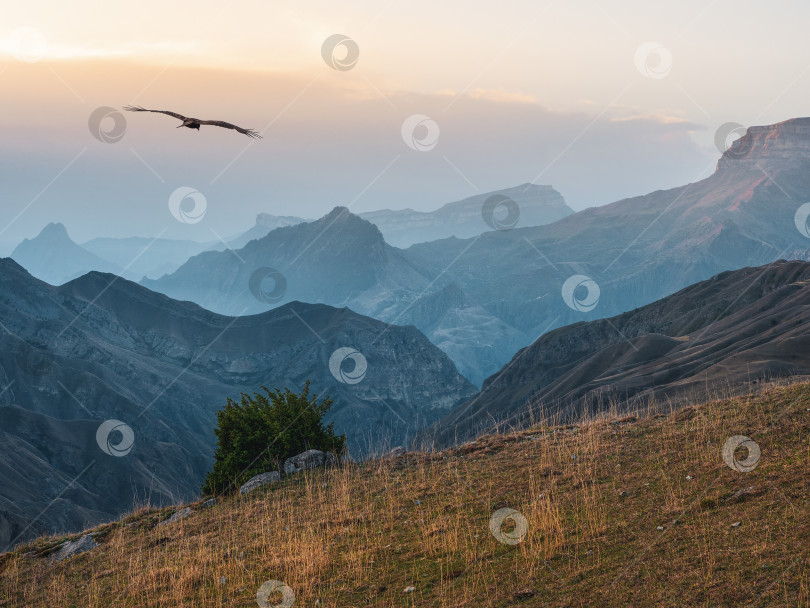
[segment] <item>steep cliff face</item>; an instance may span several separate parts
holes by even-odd
[[[718,170],[727,169],[744,166],[768,165],[772,163],[790,162],[799,157],[810,155],[810,116],[792,119],[772,125],[749,127],[745,135],[733,142],[719,160],[717,166]]]
[[[5,545],[77,476],[81,477],[60,498],[60,508],[45,513],[29,534],[56,531],[67,525],[92,523],[132,508],[134,498],[160,504],[193,497],[213,458],[215,413],[228,398],[266,386],[300,389],[308,378],[317,395],[330,395],[335,401],[328,418],[339,432],[346,432],[354,454],[407,442],[417,429],[431,423],[476,390],[458,373],[450,360],[413,327],[391,326],[344,309],[293,302],[264,314],[236,318],[217,315],[188,302],[177,302],[114,276],[92,273],[56,289],[35,279],[11,260],[0,260],[0,316],[4,322],[0,342],[0,434],[0,486],[14,488],[15,500],[0,501],[6,524],[0,526],[0,545]],[[134,430],[135,446],[126,459],[103,454],[95,438],[98,427],[107,419],[121,420]],[[356,352],[367,368],[358,381],[352,374],[357,363]],[[19,464],[20,454],[28,454],[25,467]]]

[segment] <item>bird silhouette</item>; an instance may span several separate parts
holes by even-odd
[[[197,118],[187,117],[171,111],[147,109],[139,106],[128,106],[123,107],[124,110],[134,112],[152,112],[165,114],[181,120],[183,123],[176,128],[185,127],[199,130],[201,125],[205,125],[216,126],[235,130],[252,138],[263,138],[256,130],[242,128],[228,122],[212,120],[202,120]]]

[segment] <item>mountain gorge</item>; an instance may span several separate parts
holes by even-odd
[[[616,407],[625,412],[652,402],[668,407],[712,399],[712,395],[743,391],[776,379],[810,375],[810,263],[798,261],[779,261],[765,266],[725,272],[644,307],[611,318],[575,324],[551,331],[521,351],[500,372],[488,379],[479,395],[449,413],[423,436],[430,445],[447,445],[502,426],[518,425],[550,415],[564,421]]]
[[[224,242],[205,243],[157,238],[96,238],[80,246],[69,239],[62,226],[63,237],[56,242],[50,229],[15,250],[15,258],[36,277],[58,285],[92,270],[117,273],[177,299],[190,300],[221,314],[259,313],[284,302],[297,300],[343,306],[388,322],[415,325],[452,358],[463,375],[478,385],[528,340],[524,334],[461,292],[452,295],[445,285],[435,288],[425,269],[409,260],[407,254],[386,242],[389,238],[401,244],[450,235],[477,236],[506,221],[522,226],[545,224],[573,213],[553,187],[525,184],[449,203],[432,212],[416,212],[411,210],[367,212],[354,217],[341,207],[314,223],[292,216],[258,215],[253,228]],[[262,281],[261,270],[280,273],[283,284],[273,285],[272,277]]]
[[[42,0],[7,4],[0,27],[0,81],[3,93],[0,187],[0,608],[810,608],[810,116],[804,96],[810,93],[810,2],[473,1],[423,2],[120,2]]]
[[[143,280],[144,286],[177,299],[193,301],[210,310],[230,315],[253,314],[293,300],[322,303],[351,309],[386,322],[399,324],[412,323],[451,356],[462,374],[474,382],[479,382],[522,344],[517,333],[490,313],[451,290],[432,291],[431,283],[420,268],[411,263],[404,251],[387,244],[378,228],[348,211],[345,207],[338,207],[318,221],[278,229],[236,251],[208,252],[195,256],[174,273],[155,281]]]
[[[469,299],[523,334],[527,344],[546,331],[576,322],[610,316],[647,304],[723,271],[766,264],[780,258],[807,259],[810,232],[803,225],[796,229],[803,202],[810,200],[810,157],[790,152],[810,145],[810,136],[804,128],[810,119],[796,119],[768,127],[753,129],[723,155],[714,174],[702,181],[582,211],[548,226],[488,232],[475,239],[450,239],[415,245],[406,250],[406,257],[432,280],[436,289],[453,282]]]
[[[387,322],[412,323],[451,356],[461,372],[477,385],[507,362],[516,349],[531,343],[544,332],[580,321],[615,315],[654,301],[723,271],[766,264],[779,258],[806,259],[809,243],[807,226],[796,227],[802,203],[810,199],[810,158],[796,152],[810,146],[810,119],[794,119],[776,125],[753,128],[724,153],[712,175],[702,181],[581,211],[547,225],[490,230],[465,239],[455,237],[420,243],[401,250],[388,244],[380,231],[341,208],[314,222],[277,230],[237,251],[194,257],[175,273],[143,284],[177,299],[188,299],[221,313],[255,312],[294,299],[344,306]],[[251,275],[263,268],[272,268],[284,276],[283,288],[272,287],[266,301],[258,302],[249,289]]]
[[[0,435],[0,486],[10,489],[1,498],[0,544],[50,531],[73,529],[117,515],[138,503],[168,504],[195,496],[213,456],[215,413],[229,398],[264,386],[300,389],[308,378],[317,395],[330,395],[335,402],[328,416],[338,432],[348,432],[351,451],[357,455],[407,442],[417,429],[433,422],[476,391],[444,355],[413,327],[390,326],[345,309],[293,302],[264,314],[234,318],[217,315],[188,302],[177,302],[113,275],[91,273],[57,288],[33,278],[12,260],[0,260],[0,311],[2,318],[0,361]],[[120,458],[104,453],[96,436],[104,420],[122,420],[134,433],[132,453]],[[366,367],[359,379],[351,374],[361,360]],[[44,513],[34,521],[31,513]]]
[[[9,259],[0,268],[3,349],[0,355],[4,458],[0,478],[14,497],[3,502],[3,541],[24,533],[25,513],[55,502],[37,524],[37,531],[73,527],[120,512],[136,498],[162,504],[193,496],[212,459],[214,414],[227,397],[262,386],[299,388],[310,378],[315,392],[336,398],[328,420],[349,434],[353,452],[361,454],[418,437],[441,446],[476,434],[494,424],[521,420],[531,408],[573,415],[608,402],[639,403],[651,398],[676,402],[711,387],[810,372],[805,340],[807,295],[810,198],[810,119],[798,119],[751,129],[724,153],[712,175],[700,181],[568,215],[549,225],[514,227],[507,223],[467,238],[451,237],[401,248],[389,244],[380,228],[340,206],[315,222],[286,218],[280,228],[261,218],[240,248],[201,251],[170,274],[136,284],[95,271],[56,288],[35,279]],[[49,227],[47,236],[63,244],[53,252],[24,243],[15,253],[44,272],[81,273],[83,265],[59,266],[59,250],[77,257],[63,228]],[[94,434],[106,418],[131,425],[138,442],[128,461],[100,453]],[[368,366],[357,384],[342,364]],[[91,482],[74,481],[87,466],[100,467]],[[337,368],[329,363],[334,352],[342,353]]]

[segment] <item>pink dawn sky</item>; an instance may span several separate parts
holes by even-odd
[[[23,238],[35,236],[48,222],[61,221],[79,243],[97,236],[156,236],[212,240],[212,232],[227,236],[248,229],[258,212],[316,218],[341,203],[355,211],[410,207],[424,211],[481,192],[529,182],[554,185],[575,210],[693,181],[712,173],[718,155],[714,134],[723,123],[765,124],[807,114],[809,42],[803,31],[810,5],[792,2],[687,1],[675,3],[570,1],[566,2],[359,1],[350,3],[263,1],[102,3],[80,0],[72,2],[30,2],[6,8],[0,31],[0,81],[3,93],[0,147],[0,254],[5,255]],[[128,103],[230,122],[261,131],[265,138],[255,142],[233,131],[204,126],[200,132],[174,128],[179,122],[165,115],[125,113],[122,137],[106,144],[97,134],[115,132],[115,115],[102,120],[94,136],[88,121],[98,107],[120,109]],[[203,192],[209,206],[204,222],[186,226],[172,220],[165,201],[181,185]],[[406,145],[402,125],[415,113],[429,118],[437,129],[435,146],[423,151]],[[340,70],[348,47],[340,45],[324,57],[323,42],[336,33],[349,37],[359,51],[356,63]]]

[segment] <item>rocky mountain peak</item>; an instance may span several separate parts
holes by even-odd
[[[322,218],[322,220],[331,220],[340,219],[352,215],[348,208],[344,206],[339,205],[334,207],[327,215]]]
[[[354,214],[346,206],[336,206],[326,215],[314,223],[320,226],[327,227],[338,227],[342,229],[347,229],[353,231],[357,237],[362,234],[375,240],[384,241],[383,236],[378,227],[371,222],[359,216]]]
[[[62,240],[72,241],[70,238],[64,225],[60,223],[50,223],[43,228],[43,229],[35,239]]]
[[[91,270],[99,270],[118,274],[121,270],[117,266],[95,255],[74,242],[69,236],[64,226],[60,223],[50,223],[35,238],[23,240],[14,250],[10,256],[30,273],[39,279],[53,285],[62,284]]]

